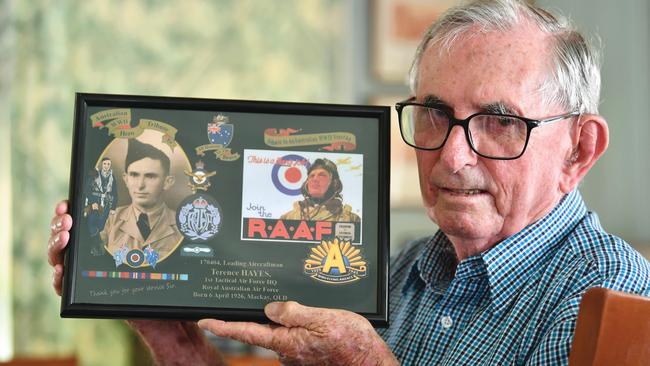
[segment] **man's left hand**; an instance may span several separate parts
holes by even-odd
[[[282,363],[286,365],[398,365],[397,361],[386,345],[366,319],[350,311],[309,307],[291,301],[269,303],[265,308],[265,314],[269,319],[278,324],[268,325],[244,322],[225,322],[220,320],[206,319],[199,321],[199,326],[219,336],[226,337],[273,350],[280,355]]]

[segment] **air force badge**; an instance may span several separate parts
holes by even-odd
[[[206,245],[196,244],[192,244],[188,245],[182,247],[181,254],[181,256],[206,257],[212,257],[214,256],[212,248]]]
[[[150,264],[154,269],[159,258],[159,253],[150,246],[145,246],[144,251],[136,248],[129,250],[128,245],[122,245],[113,255],[114,261],[115,259],[116,268],[125,263],[129,266],[134,268],[143,267]]]
[[[200,159],[195,165],[196,169],[192,172],[186,171],[184,173],[190,177],[188,185],[194,194],[198,190],[207,191],[210,186],[209,178],[217,174],[215,171],[209,172],[205,171],[204,167],[205,167],[204,163]]]
[[[179,225],[179,229],[187,239],[197,242],[205,242],[219,232],[221,220],[221,212],[218,203],[214,199],[207,195],[203,194],[199,194],[190,196],[182,202],[177,213],[177,221]]]

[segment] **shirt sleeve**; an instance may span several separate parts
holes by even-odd
[[[555,316],[552,324],[542,335],[538,343],[524,363],[527,366],[545,366],[568,365],[570,352],[573,340],[579,307],[582,296],[582,294],[569,299],[560,308],[559,315]]]
[[[545,334],[543,338],[531,355],[526,361],[525,366],[545,366],[568,365],[569,356],[575,328],[575,320],[568,320],[561,323],[557,324]]]
[[[111,189],[112,201],[110,209],[113,210],[115,210],[117,206],[118,199],[118,195],[117,184],[115,175],[113,175],[113,183]]]

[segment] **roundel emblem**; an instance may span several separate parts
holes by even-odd
[[[271,175],[274,186],[281,192],[287,195],[294,196],[301,194],[301,187],[307,177],[307,173],[310,166],[311,165],[307,159],[297,154],[290,154],[282,157],[277,160],[272,169]]]
[[[133,267],[137,267],[143,264],[145,260],[145,258],[144,254],[141,250],[137,249],[133,249],[127,253],[126,260],[127,258],[127,264]]]

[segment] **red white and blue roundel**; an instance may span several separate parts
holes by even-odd
[[[134,249],[128,252],[126,260],[129,265],[133,267],[138,267],[143,264],[145,260],[145,256],[143,252],[138,249]]]
[[[274,186],[281,192],[287,195],[296,196],[301,194],[301,187],[307,177],[307,173],[310,166],[311,165],[307,159],[297,154],[290,154],[282,157],[277,160],[272,169],[271,176]]]

